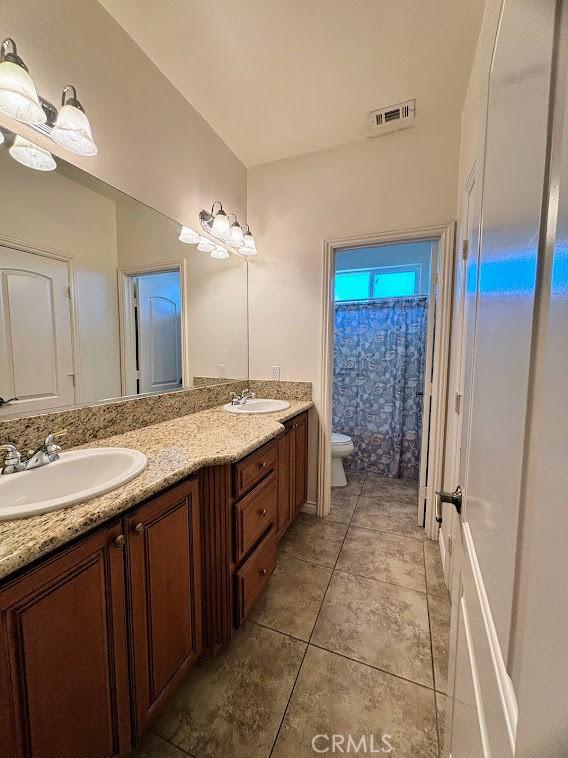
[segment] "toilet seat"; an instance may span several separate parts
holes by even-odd
[[[346,435],[339,433],[332,433],[331,437],[331,441],[333,446],[339,446],[352,444],[352,438]]]

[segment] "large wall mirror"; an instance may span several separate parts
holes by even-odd
[[[0,419],[80,404],[95,403],[119,397],[192,388],[248,377],[247,290],[247,262],[238,255],[218,260],[178,240],[180,224],[58,158],[56,170],[42,171],[23,166],[11,157],[8,150],[12,136],[4,130],[5,141],[0,147],[0,397],[9,402],[0,405]]]

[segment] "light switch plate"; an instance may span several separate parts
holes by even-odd
[[[218,364],[217,371],[218,369],[218,378],[226,378],[226,364]]]
[[[280,366],[272,366],[272,379],[275,380],[280,380]]]

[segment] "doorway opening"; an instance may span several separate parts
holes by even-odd
[[[396,480],[403,483],[404,497],[415,505],[415,525],[424,528],[428,537],[437,539],[435,492],[440,487],[442,470],[453,249],[453,225],[441,227],[329,242],[325,246],[325,280],[323,310],[322,386],[318,496],[318,513],[323,516],[331,512],[332,492],[341,493],[343,469],[355,478],[368,477],[374,486],[391,487]]]
[[[159,393],[182,388],[184,384],[184,325],[183,272],[181,263],[157,269],[148,268],[143,270],[120,272],[122,303],[121,311],[122,321],[122,378],[124,394],[138,394]]]

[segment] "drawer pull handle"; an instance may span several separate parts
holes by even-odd
[[[267,575],[267,570],[268,569],[264,568],[260,570],[260,574],[263,578],[264,577]]]
[[[135,526],[134,530],[137,535],[141,535],[145,531],[145,527],[143,523],[139,523]]]
[[[117,548],[121,548],[125,546],[126,540],[124,534],[118,534],[114,541],[114,546]]]
[[[266,461],[262,461],[264,462],[259,462],[259,467],[264,469],[265,467],[266,469],[267,465]]]
[[[266,516],[267,514],[267,509],[265,508],[259,511],[259,512],[261,516]]]

